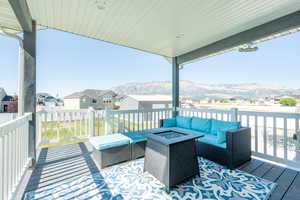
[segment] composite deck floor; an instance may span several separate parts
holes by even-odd
[[[45,148],[41,150],[36,168],[28,179],[27,184],[24,185],[23,193],[55,184],[59,184],[69,180],[74,180],[84,176],[99,172],[98,168],[91,156],[91,147],[86,143],[80,143],[76,144],[72,144],[61,146]],[[257,160],[252,158],[252,161],[247,163],[240,167],[241,170],[262,178],[278,183],[270,198],[272,200],[300,200],[300,172]]]

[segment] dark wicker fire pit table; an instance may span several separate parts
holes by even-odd
[[[166,186],[167,192],[172,187],[178,184],[187,179],[199,174],[199,170],[197,158],[196,151],[195,139],[203,136],[202,135],[195,133],[187,131],[180,131],[171,128],[152,132],[150,132],[143,135],[147,137],[147,141],[145,155],[144,170],[150,173]]]

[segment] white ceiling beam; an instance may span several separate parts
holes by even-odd
[[[8,0],[18,20],[18,21],[21,26],[23,31],[30,32],[32,32],[32,18],[28,7],[27,4],[26,0]]]
[[[300,11],[298,11],[293,13],[261,25],[257,26],[253,28],[234,35],[224,39],[218,41],[206,46],[192,51],[184,54],[177,57],[178,64],[186,64],[208,56],[220,52],[252,42],[261,39],[265,38],[269,36],[287,31],[293,29],[300,27]]]

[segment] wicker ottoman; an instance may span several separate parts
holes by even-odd
[[[129,138],[121,134],[115,134],[111,135],[101,136],[91,137],[90,140],[91,145],[92,143],[93,149],[93,156],[95,160],[99,165],[101,169],[121,162],[127,161],[131,159],[131,155],[130,140]]]
[[[131,158],[132,160],[146,156],[145,155],[145,150],[147,139],[147,138],[142,135],[141,136],[141,132],[127,132],[122,134],[130,139],[131,154]]]

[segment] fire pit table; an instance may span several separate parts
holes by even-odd
[[[144,134],[145,137],[147,137],[147,141],[145,155],[145,159],[144,170],[150,173],[160,181],[166,186],[167,190],[176,185],[189,178],[199,174],[199,170],[197,158],[196,151],[195,139],[203,136],[196,133],[188,132],[184,132],[176,130],[170,129],[166,129],[162,130]]]

